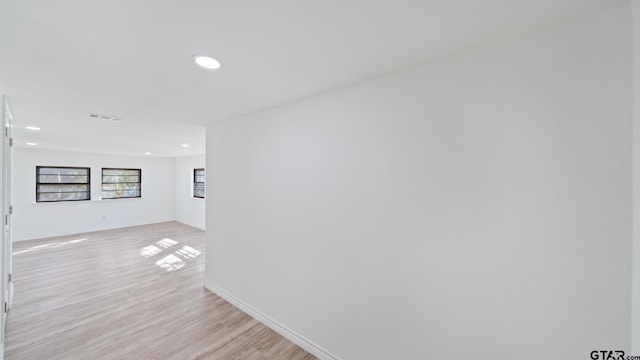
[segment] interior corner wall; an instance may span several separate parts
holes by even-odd
[[[632,183],[631,91],[632,65],[630,6],[626,4],[416,68],[231,121],[207,127],[207,236],[206,283],[330,353],[341,359],[425,359],[448,358],[503,359],[583,359],[596,349],[629,349],[631,305]]]
[[[175,220],[175,163],[173,158],[163,158],[107,155],[101,154],[19,148],[15,148],[13,166],[13,206],[14,210],[13,233],[14,241],[24,240],[102,230]],[[43,203],[35,203],[35,166],[73,166],[91,168],[91,201]],[[102,167],[123,168],[142,168],[142,198],[100,200],[101,172]]]
[[[180,157],[175,159],[176,172],[175,176],[176,188],[175,199],[176,197],[176,221],[204,230],[205,230],[205,200],[200,198],[193,197],[193,183],[194,169],[199,168],[205,168],[205,155],[200,156]]]

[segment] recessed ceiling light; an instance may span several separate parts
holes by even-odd
[[[202,67],[206,69],[212,70],[217,69],[221,67],[221,63],[217,60],[211,57],[202,55],[195,55],[194,58],[195,63]]]
[[[153,153],[149,152],[146,152],[143,154],[147,155],[151,155]]]
[[[186,144],[182,144],[181,147],[186,148],[190,147],[190,145]]]
[[[37,143],[29,142],[27,142],[26,145],[31,146],[37,146]]]
[[[36,131],[40,131],[41,129],[39,127],[33,126],[26,126],[25,129],[30,130]]]

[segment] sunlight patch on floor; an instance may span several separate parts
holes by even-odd
[[[173,253],[166,256],[154,263],[166,271],[175,271],[180,269],[186,265],[185,260],[191,260],[202,254],[202,252],[188,245],[184,245]],[[139,250],[140,255],[146,258],[151,258],[176,245],[180,242],[167,238],[163,239],[155,242],[155,244],[149,245],[144,247]]]
[[[56,248],[70,244],[73,244],[81,242],[86,240],[89,238],[80,238],[82,239],[77,239],[71,240],[64,242],[54,242],[46,244],[34,246],[30,248],[24,250],[16,251],[11,254],[16,255],[17,255],[30,252],[39,250]]]
[[[161,240],[156,242],[156,244],[165,248],[169,248],[179,243],[169,238],[165,238]]]
[[[159,248],[153,245],[150,245],[140,249],[140,255],[144,256],[146,258],[152,257],[153,256],[163,251]]]
[[[201,252],[187,245],[185,245],[180,249],[176,251],[176,253],[186,258],[186,259],[193,258],[194,258],[202,253]]]
[[[185,265],[185,262],[176,256],[172,254],[169,255],[156,262],[156,264],[167,271],[175,271],[181,268]]]

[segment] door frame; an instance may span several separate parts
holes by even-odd
[[[2,172],[2,188],[0,193],[2,232],[2,237],[0,263],[1,280],[0,282],[1,292],[0,296],[1,300],[0,304],[2,313],[0,328],[0,359],[4,359],[4,348],[5,330],[7,315],[10,307],[13,294],[13,285],[11,280],[12,266],[12,216],[11,193],[12,188],[11,184],[12,172],[12,152],[13,140],[12,136],[13,118],[9,105],[9,101],[6,95],[2,95],[1,101],[2,141],[0,161]]]

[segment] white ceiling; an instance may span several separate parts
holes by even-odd
[[[15,120],[14,133],[18,147],[31,140],[41,148],[135,155],[150,151],[155,156],[185,156],[205,153],[205,124],[229,119],[415,65],[497,39],[504,38],[590,11],[620,4],[627,0],[329,0],[315,1],[285,0],[184,0],[180,1],[122,0],[101,1],[79,0],[0,0],[0,91],[9,95]],[[196,67],[191,60],[193,54],[207,54],[218,58],[224,66],[218,71],[209,71]],[[89,111],[124,117],[126,121],[120,124],[88,119]],[[43,128],[38,134],[23,129],[26,124]],[[188,150],[179,146],[184,142],[192,145]]]

